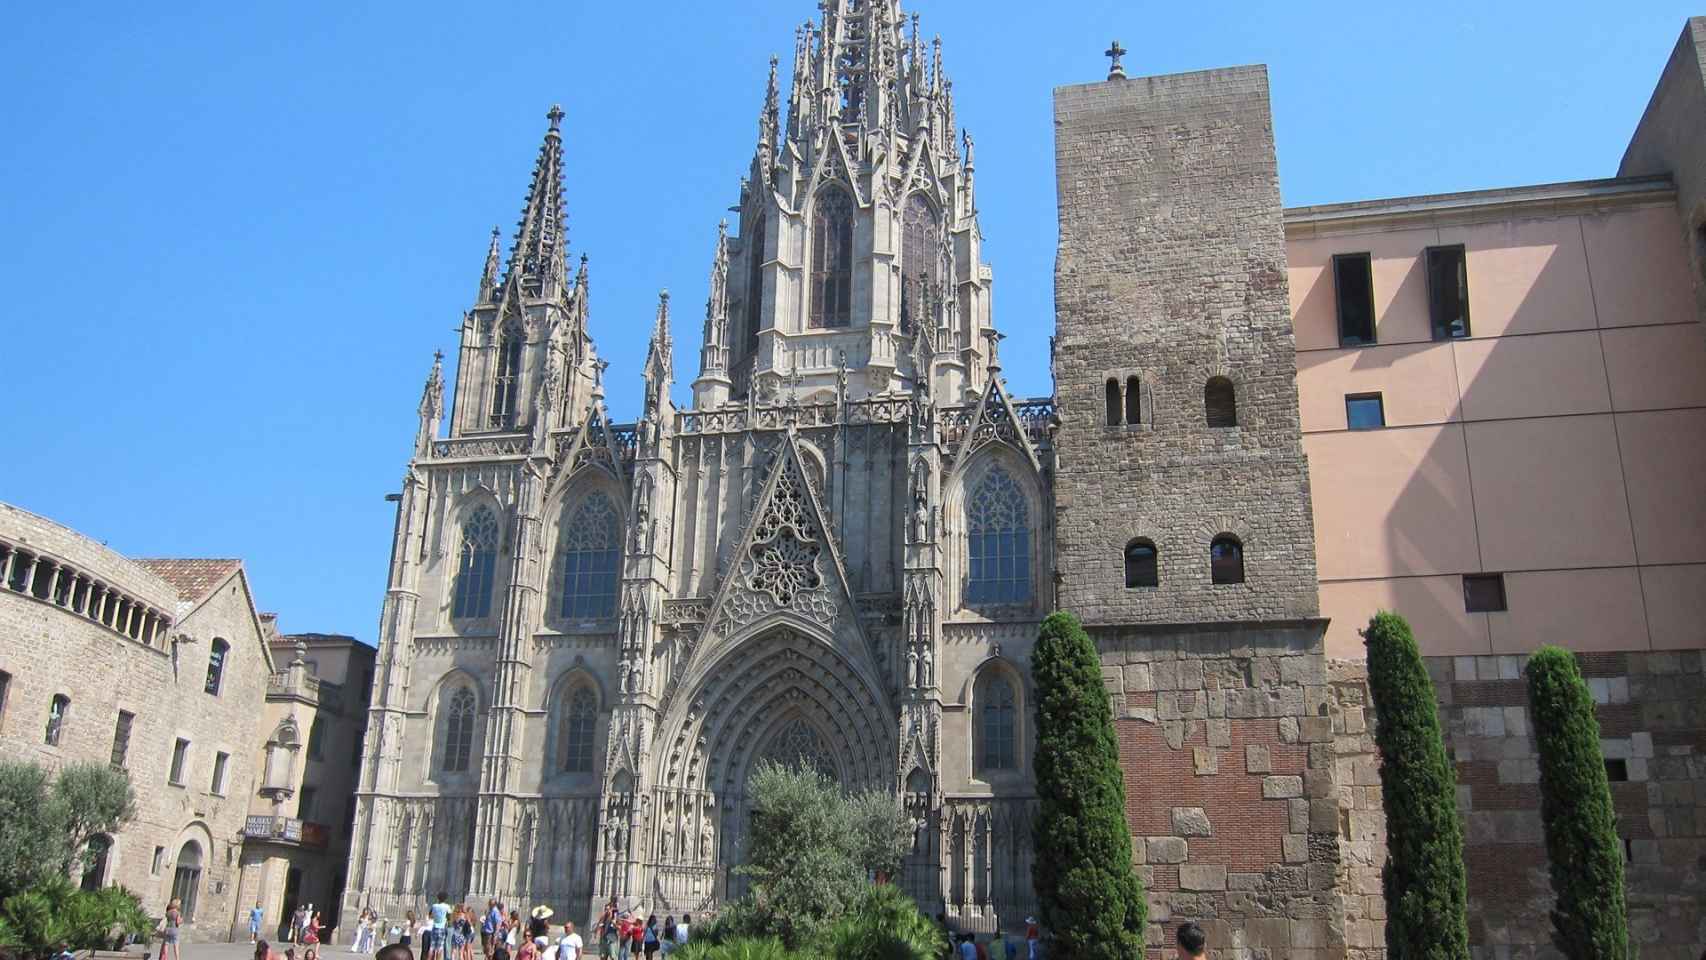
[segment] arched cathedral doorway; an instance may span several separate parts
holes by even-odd
[[[772,625],[732,644],[669,699],[659,731],[660,753],[651,854],[655,865],[652,896],[660,912],[702,910],[741,893],[744,885],[730,870],[742,861],[749,810],[746,786],[752,772],[762,760],[819,770],[846,789],[894,788],[896,720],[871,666],[827,637],[793,625]]]

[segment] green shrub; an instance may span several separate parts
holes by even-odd
[[[1031,660],[1037,700],[1036,789],[1041,802],[1034,826],[1037,854],[1032,874],[1042,922],[1053,942],[1047,956],[1061,960],[1110,960],[1142,956],[1147,907],[1140,881],[1131,868],[1132,843],[1124,812],[1125,798],[1109,698],[1103,686],[1098,653],[1076,617],[1060,611],[1044,620]]]
[[[834,960],[936,960],[945,950],[946,942],[941,929],[933,920],[921,913],[908,895],[891,883],[868,887],[849,914],[836,921],[817,946],[821,954]]]
[[[120,887],[110,887],[92,892],[79,890],[62,876],[55,876],[0,901],[0,948],[28,957],[49,957],[62,942],[75,950],[112,948],[128,935],[145,933],[151,926],[135,895]]]
[[[671,955],[672,960],[804,960],[804,955],[788,950],[778,939],[762,937],[739,937],[717,942],[695,938],[686,945],[675,950]]]
[[[93,837],[114,832],[135,816],[134,794],[126,774],[103,763],[68,764],[51,783],[45,769],[28,762],[0,761],[0,900],[44,883],[54,877],[82,871],[91,852],[87,844]]]
[[[1466,960],[1469,956],[1466,908],[1466,885],[1461,828],[1457,813],[1455,773],[1443,744],[1434,690],[1408,623],[1395,613],[1381,612],[1372,618],[1364,634],[1368,655],[1369,686],[1376,711],[1375,738],[1381,757],[1381,771],[1388,838],[1388,858],[1383,877],[1387,916],[1385,934],[1388,952],[1394,960]]]
[[[1526,670],[1528,697],[1539,756],[1541,799],[1551,883],[1557,901],[1551,911],[1554,944],[1570,960],[1623,960],[1630,956],[1622,849],[1602,753],[1593,699],[1573,653],[1560,647],[1543,646],[1529,658]]]

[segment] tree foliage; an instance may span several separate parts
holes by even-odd
[[[0,898],[8,897],[56,876],[62,877],[87,866],[90,839],[116,831],[135,816],[134,792],[125,773],[102,763],[67,764],[51,782],[48,773],[36,764],[14,761],[0,762]]]
[[[1038,850],[1032,876],[1040,904],[1040,919],[1054,942],[1048,956],[1068,960],[1112,960],[1143,955],[1146,904],[1140,880],[1131,868],[1131,839],[1124,812],[1125,797],[1109,698],[1102,682],[1099,654],[1075,616],[1060,611],[1044,620],[1032,658],[1037,704],[1036,784],[1040,803],[1033,832]]]
[[[1531,655],[1526,670],[1528,697],[1539,756],[1542,812],[1551,883],[1557,901],[1551,911],[1554,944],[1570,960],[1623,960],[1630,956],[1623,859],[1592,696],[1573,653],[1558,646],[1544,646]]]
[[[895,872],[910,840],[910,824],[897,799],[874,790],[851,796],[820,771],[761,762],[747,783],[752,812],[747,842],[747,863],[735,869],[750,879],[752,893],[743,901],[730,905],[706,938],[775,937],[791,948],[818,939],[836,919],[853,910],[873,876]]]
[[[0,950],[37,959],[54,955],[61,943],[74,950],[112,949],[128,935],[146,933],[151,922],[135,895],[116,885],[90,892],[77,889],[65,876],[51,876],[0,901]]]
[[[1388,952],[1396,960],[1466,960],[1469,956],[1462,835],[1457,812],[1455,772],[1444,748],[1434,690],[1409,624],[1399,615],[1383,611],[1372,618],[1364,634],[1368,655],[1369,684],[1377,716],[1375,738],[1381,757],[1381,771],[1388,838],[1388,858],[1383,877],[1387,914],[1385,933]]]

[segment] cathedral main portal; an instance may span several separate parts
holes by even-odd
[[[744,885],[729,869],[742,862],[749,807],[746,786],[753,771],[762,760],[817,769],[847,789],[894,788],[894,722],[868,669],[857,666],[827,638],[795,626],[772,626],[733,644],[694,682],[692,694],[669,707],[661,730],[664,753],[658,773],[655,890],[659,909],[690,910],[739,894]]]

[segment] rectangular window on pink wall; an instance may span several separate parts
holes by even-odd
[[[1377,343],[1372,278],[1371,255],[1365,252],[1334,255],[1333,261],[1340,346],[1354,346]]]
[[[1432,335],[1435,340],[1465,338],[1470,335],[1465,248],[1461,245],[1426,248],[1426,259]]]

